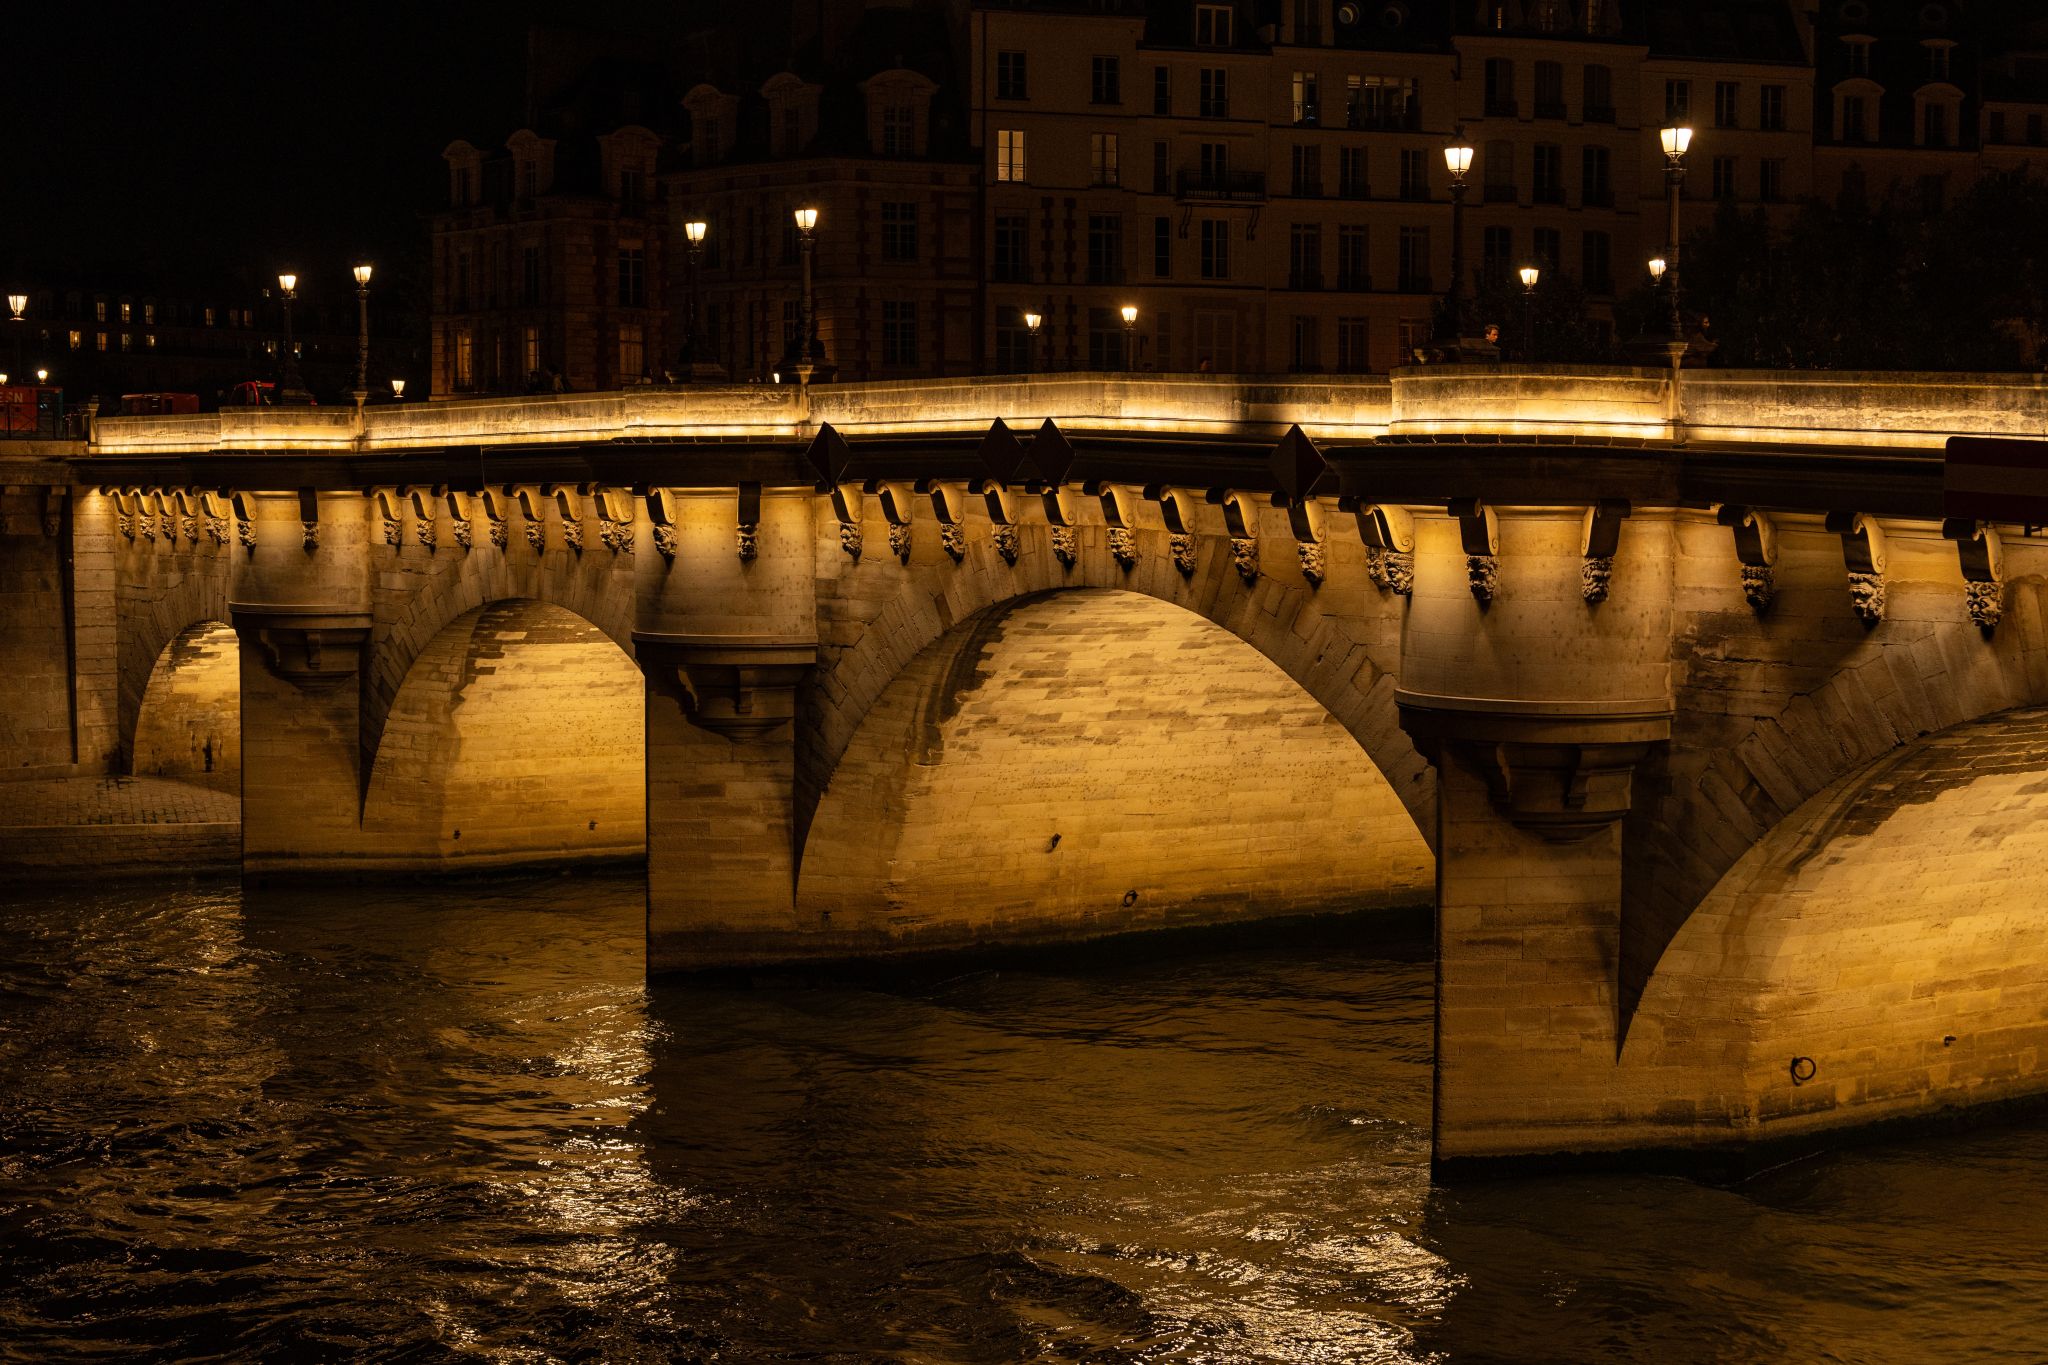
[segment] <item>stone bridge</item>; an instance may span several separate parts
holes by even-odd
[[[408,871],[644,856],[651,971],[1078,939],[1157,927],[1435,902],[1439,953],[1435,1147],[1439,1161],[1756,1144],[2041,1092],[2048,1004],[2048,632],[2035,527],[1943,514],[1947,439],[2042,433],[2048,392],[2035,378],[1454,367],[1340,381],[1074,375],[818,388],[667,390],[337,410],[259,410],[97,422],[91,441],[1,455],[0,652],[11,686],[0,739],[8,775],[175,773],[241,790],[247,875]]]

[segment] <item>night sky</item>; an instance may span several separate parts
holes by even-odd
[[[346,289],[347,267],[360,253],[418,281],[428,232],[422,216],[441,206],[446,180],[438,152],[454,137],[499,138],[520,120],[527,30],[534,22],[561,23],[564,6],[533,0],[335,4],[117,6],[59,2],[10,6],[0,41],[0,137],[7,151],[0,191],[0,271],[6,278],[104,275],[109,285],[167,287],[253,267],[266,275],[286,266]],[[587,3],[574,8],[577,23],[611,25],[631,18]],[[655,5],[618,5],[616,10],[646,12]]]

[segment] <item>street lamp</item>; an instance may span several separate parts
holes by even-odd
[[[25,312],[29,298],[23,293],[10,293],[6,297],[12,320],[16,324],[23,324],[15,332],[16,368],[20,369],[23,363],[25,328]]]
[[[1668,281],[1669,342],[1672,347],[1672,364],[1677,367],[1685,340],[1680,309],[1680,220],[1681,190],[1685,175],[1685,159],[1694,131],[1680,124],[1660,129],[1660,142],[1666,158],[1666,176],[1668,219],[1666,256]]]
[[[356,285],[359,308],[358,368],[353,396],[359,409],[367,399],[367,364],[369,345],[367,314],[367,300],[369,284],[373,273],[373,265],[367,262],[354,265],[352,272]]]
[[[401,401],[406,387],[406,379],[394,377],[390,382],[394,401]]]
[[[1022,317],[1028,333],[1027,362],[1027,373],[1036,370],[1038,345],[1043,317],[1039,312],[1027,310]]]
[[[1534,360],[1533,299],[1540,276],[1540,269],[1530,264],[1519,269],[1519,277],[1524,288],[1524,319],[1523,344],[1525,360]]]
[[[709,360],[704,343],[701,321],[702,316],[700,274],[704,242],[708,234],[708,223],[703,220],[692,220],[684,224],[689,282],[689,307],[685,369],[692,378],[723,379],[723,371]]]
[[[1125,335],[1125,370],[1135,370],[1135,325],[1139,310],[1135,304],[1125,304],[1120,309]]]
[[[1454,142],[1442,150],[1451,182],[1452,207],[1451,280],[1444,308],[1440,311],[1436,329],[1436,341],[1446,350],[1458,350],[1467,331],[1462,246],[1462,219],[1467,180],[1474,158],[1474,149],[1465,139],[1460,125],[1454,132]]]
[[[1663,257],[1654,257],[1648,261],[1647,266],[1654,285],[1660,287],[1667,268],[1667,263]]]
[[[800,388],[808,386],[813,370],[814,327],[813,260],[818,210],[812,206],[800,206],[793,211],[793,218],[799,234],[802,266],[802,300],[798,341],[800,348],[795,370]]]
[[[276,402],[281,405],[308,406],[313,405],[313,398],[304,388],[297,365],[293,336],[291,306],[295,296],[297,277],[294,273],[282,273],[277,276],[283,308],[285,353]]]

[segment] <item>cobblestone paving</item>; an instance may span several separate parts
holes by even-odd
[[[144,777],[79,777],[0,784],[0,829],[104,825],[173,824],[239,824],[241,813],[237,795],[164,778]]]

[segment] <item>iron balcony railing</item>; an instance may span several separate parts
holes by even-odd
[[[1176,178],[1176,197],[1181,200],[1203,202],[1257,202],[1266,200],[1266,178],[1263,172],[1224,172],[1180,171]]]

